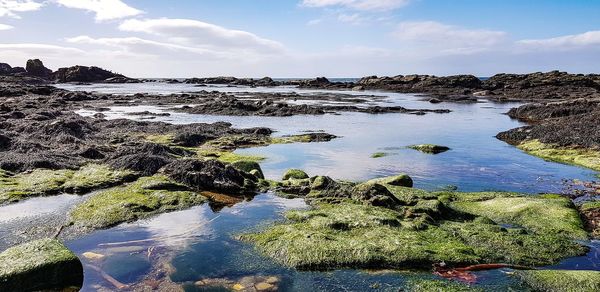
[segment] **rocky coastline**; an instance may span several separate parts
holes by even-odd
[[[155,95],[150,94],[114,95],[67,91],[51,85],[62,82],[107,83],[145,82],[95,67],[77,66],[51,71],[38,60],[29,60],[24,69],[0,63],[0,207],[44,195],[94,193],[43,226],[19,226],[13,230],[27,236],[13,236],[0,248],[14,247],[0,254],[11,266],[0,264],[0,287],[30,289],[53,289],[62,285],[81,285],[81,262],[57,240],[71,239],[93,231],[207,203],[216,210],[254,196],[260,192],[272,192],[282,196],[303,198],[312,209],[287,212],[287,220],[260,231],[238,235],[239,239],[252,244],[265,255],[287,267],[310,270],[325,270],[343,268],[398,268],[431,269],[438,274],[471,265],[500,263],[521,270],[519,276],[530,285],[557,285],[542,279],[535,267],[550,265],[564,258],[585,254],[588,248],[578,242],[599,236],[600,205],[595,202],[573,202],[570,198],[554,195],[531,196],[500,192],[463,193],[452,191],[430,192],[413,188],[413,180],[407,174],[356,183],[335,180],[327,176],[310,176],[301,170],[289,170],[278,180],[266,180],[258,163],[264,158],[234,153],[236,149],[277,144],[326,142],[338,138],[333,134],[318,132],[278,137],[268,127],[238,129],[225,122],[180,125],[127,119],[105,120],[102,113],[109,107],[116,105],[161,105],[182,113],[241,116],[279,116],[335,114],[341,112],[372,114],[400,113],[421,115],[450,113],[444,109],[414,109],[370,104],[377,96],[336,93],[309,95],[245,92],[234,94],[205,91],[187,94]],[[469,75],[441,77],[418,75],[387,77],[366,77],[352,83],[335,83],[321,77],[313,80],[282,81],[225,77],[162,81],[171,83],[240,85],[245,86],[295,86],[302,88],[346,90],[376,90],[423,94],[432,102],[475,102],[479,97],[497,101],[535,101],[509,111],[507,115],[529,125],[499,133],[497,138],[544,159],[579,165],[600,171],[600,75],[577,75],[558,72],[519,75],[499,74],[485,80]],[[30,252],[32,247],[46,251],[38,265],[20,259],[19,255]],[[408,147],[434,155],[451,149],[446,146],[423,144]],[[22,279],[47,274],[52,276],[30,288]],[[76,267],[75,277],[60,281],[63,266]],[[573,279],[572,271],[554,272],[553,278]],[[85,118],[74,111],[82,109],[93,110],[95,115]],[[303,104],[295,103],[299,99],[312,102]],[[520,206],[518,210],[507,206]]]

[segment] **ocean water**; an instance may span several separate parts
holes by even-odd
[[[270,117],[241,117],[187,114],[174,112],[172,106],[116,106],[104,113],[108,119],[124,118],[146,120],[153,117],[130,115],[135,112],[146,111],[172,114],[166,117],[155,117],[151,120],[178,124],[226,121],[239,128],[260,126],[275,129],[277,135],[299,134],[308,131],[324,131],[340,137],[330,142],[276,145],[238,150],[241,154],[263,155],[266,159],[260,164],[268,178],[278,179],[287,168],[302,168],[312,175],[328,175],[335,178],[356,181],[402,173],[408,173],[415,180],[415,187],[433,190],[454,186],[463,191],[503,190],[532,194],[564,191],[564,180],[592,180],[597,173],[583,168],[546,161],[527,154],[493,137],[499,132],[523,125],[503,114],[518,104],[491,102],[484,100],[471,104],[429,104],[422,96],[372,91],[347,94],[366,94],[376,96],[371,105],[399,105],[411,108],[447,108],[453,111],[448,114],[429,114],[425,115],[341,113],[318,116]],[[307,272],[286,268],[259,254],[250,246],[235,239],[237,235],[262,228],[283,218],[286,210],[308,208],[302,200],[280,198],[271,194],[259,194],[251,200],[220,209],[205,205],[95,232],[66,244],[79,255],[90,251],[105,255],[103,261],[83,260],[85,264],[85,291],[110,290],[115,288],[89,265],[95,265],[119,281],[128,284],[144,281],[156,285],[167,279],[189,291],[202,291],[206,289],[195,285],[196,281],[208,279],[228,279],[235,282],[244,277],[278,277],[280,291],[397,291],[405,282],[415,278],[436,278],[427,272],[341,270]],[[63,85],[69,89],[124,94],[143,92],[162,94],[208,90],[232,92],[260,91],[269,92],[285,92],[296,91],[302,94],[319,95],[320,90],[299,90],[291,87],[279,88],[259,88],[212,86],[208,88],[177,84],[146,83],[109,85]],[[488,291],[522,291],[526,290],[502,269],[475,273],[479,280],[476,286]],[[26,220],[28,215],[39,211],[40,204],[47,204],[57,210],[63,210],[73,197],[63,196],[50,201],[41,200],[22,205],[12,216],[0,216],[0,229],[3,221]],[[568,259],[550,268],[590,269],[599,270],[598,242],[590,242],[591,251],[585,256]],[[450,151],[436,155],[428,155],[405,147],[421,143],[433,143],[451,147]],[[388,156],[376,159],[370,157],[373,152],[387,152]],[[91,115],[95,113],[82,109],[79,114]],[[0,207],[0,214],[9,211],[8,207]],[[297,102],[316,102],[301,99]],[[33,212],[21,211],[29,207]]]

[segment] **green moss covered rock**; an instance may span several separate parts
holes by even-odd
[[[409,187],[413,187],[413,181],[411,177],[406,174],[401,174],[399,175],[393,176],[375,179],[368,181],[370,182],[395,186]]]
[[[32,171],[11,176],[6,173],[0,174],[0,204],[18,201],[33,197],[56,194],[61,192],[74,193],[83,193],[92,190],[116,185],[133,178],[134,174],[130,171],[114,170],[105,165],[90,164],[83,167],[78,170],[60,170],[38,169]]]
[[[83,203],[75,207],[70,214],[70,219],[73,224],[80,227],[93,228],[104,228],[113,226],[120,223],[132,221],[151,216],[160,213],[184,209],[205,202],[206,198],[199,193],[190,191],[184,186],[173,182],[166,177],[161,175],[156,175],[151,177],[143,177],[132,183],[124,186],[118,187],[103,191],[95,195]]]
[[[260,166],[256,161],[240,160],[242,161],[238,161],[231,163],[232,166],[238,170],[253,174],[254,175],[258,178],[260,179],[264,179],[264,175]]]
[[[79,259],[59,241],[52,239],[43,239],[34,241],[10,248],[0,254],[0,291],[27,291],[50,290],[59,290],[70,286],[81,287],[83,280],[83,270],[82,265]]]
[[[292,179],[299,179],[297,180],[304,179],[308,179],[309,177],[307,173],[302,170],[298,169],[290,169],[286,171],[283,176],[282,179],[284,181]]]
[[[535,290],[537,291],[560,292],[587,292],[600,291],[600,272],[596,271],[582,271],[560,270],[530,270],[526,271],[518,271],[516,275]]]
[[[424,153],[431,154],[437,154],[445,152],[450,150],[450,148],[445,146],[430,144],[420,144],[416,145],[412,145],[407,147]]]

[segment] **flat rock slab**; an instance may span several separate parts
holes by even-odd
[[[83,268],[79,258],[59,241],[54,239],[43,239],[30,242],[10,248],[0,254],[0,291],[27,291],[48,290],[57,289],[74,286],[81,287],[83,282]]]

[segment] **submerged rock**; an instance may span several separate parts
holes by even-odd
[[[451,149],[449,147],[431,144],[420,144],[416,145],[412,145],[407,147],[424,153],[433,154],[437,154],[445,152]]]
[[[0,291],[27,291],[50,290],[59,290],[73,286],[77,287],[81,287],[83,283],[83,268],[79,259],[60,242],[54,239],[43,239],[34,241],[10,248],[0,254]]]

